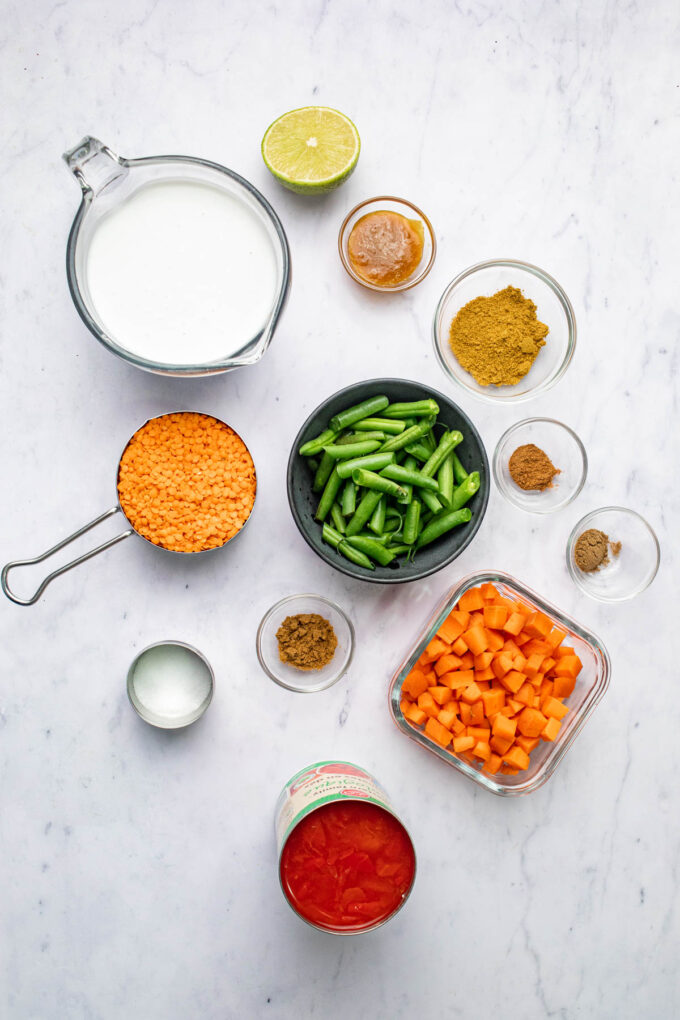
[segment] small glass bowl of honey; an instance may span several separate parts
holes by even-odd
[[[348,213],[341,226],[338,239],[340,258],[347,273],[357,282],[368,289],[380,292],[404,291],[421,282],[431,269],[436,255],[436,239],[429,218],[416,206],[407,200],[390,196],[379,196],[361,202]]]

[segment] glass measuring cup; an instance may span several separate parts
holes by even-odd
[[[70,231],[66,256],[68,286],[77,311],[92,334],[109,350],[129,363],[153,373],[174,376],[199,376],[220,373],[257,362],[267,350],[288,294],[290,283],[290,257],[287,239],[279,218],[262,194],[240,175],[216,163],[191,157],[170,155],[129,159],[120,157],[96,138],[88,136],[62,157],[82,188],[82,200]],[[117,328],[106,323],[93,297],[88,269],[93,239],[104,220],[120,211],[131,200],[138,200],[142,190],[158,184],[207,186],[215,195],[229,198],[234,209],[256,222],[258,231],[263,227],[273,255],[275,280],[269,309],[257,326],[250,323],[247,337],[225,326],[223,352],[218,357],[196,362],[169,357],[156,359],[135,351],[120,321]],[[200,313],[206,302],[206,291],[186,294],[186,311],[196,310],[196,335],[200,334]],[[163,325],[161,319],[153,328],[159,337],[163,337]],[[179,230],[174,238],[180,251],[184,240]],[[123,250],[119,263],[123,263],[131,254],[129,248]],[[228,273],[223,281],[226,289],[229,284]]]
[[[9,562],[3,568],[0,574],[0,585],[6,597],[18,605],[29,606],[35,603],[54,579],[135,534],[153,547],[174,555],[185,556],[195,556],[210,552],[223,547],[236,539],[242,532],[251,518],[257,491],[257,482],[255,478],[255,492],[248,516],[237,532],[220,545],[194,551],[182,551],[171,549],[153,542],[134,527],[122,507],[119,496],[115,504],[99,516],[36,557]],[[117,513],[121,514],[128,526],[126,530],[55,570],[46,576],[32,595],[24,598],[16,594],[9,586],[9,572],[16,568],[33,565],[44,561],[103,522]],[[212,418],[220,424],[229,427],[225,422],[213,415],[204,415],[204,412],[185,411],[169,412],[147,419],[132,435],[121,452],[116,473],[116,490],[118,494],[118,482],[122,460],[128,447],[139,431],[152,421],[175,414],[196,414]],[[232,429],[240,439],[240,435]]]

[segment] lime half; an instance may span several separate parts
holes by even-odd
[[[262,143],[262,153],[264,161],[271,173],[286,187],[298,193],[318,194],[330,191],[342,184],[354,170],[360,153],[360,140],[358,132],[351,120],[337,110],[328,107],[308,106],[285,113],[271,124],[265,133]]]

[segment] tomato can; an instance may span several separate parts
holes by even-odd
[[[295,913],[308,924],[318,930],[343,935],[362,934],[383,925],[399,911],[410,894],[415,879],[416,863],[412,840],[402,820],[397,813],[384,789],[372,775],[363,768],[347,761],[329,760],[312,764],[296,773],[283,788],[276,804],[275,817],[279,880],[285,898]],[[349,802],[361,802],[372,805],[391,816],[391,820],[386,823],[393,831],[403,851],[402,865],[408,877],[399,893],[395,893],[399,898],[385,915],[375,920],[357,921],[356,927],[345,923],[322,922],[309,917],[295,904],[287,886],[284,871],[286,863],[286,848],[292,835],[303,820],[328,805],[340,805]]]

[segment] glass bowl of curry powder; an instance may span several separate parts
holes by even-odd
[[[573,356],[576,342],[576,324],[573,308],[566,294],[557,281],[543,270],[528,263],[510,259],[494,259],[474,265],[457,276],[444,291],[435,311],[433,330],[435,352],[446,375],[465,391],[484,400],[506,403],[526,401],[550,388],[563,376]]]

